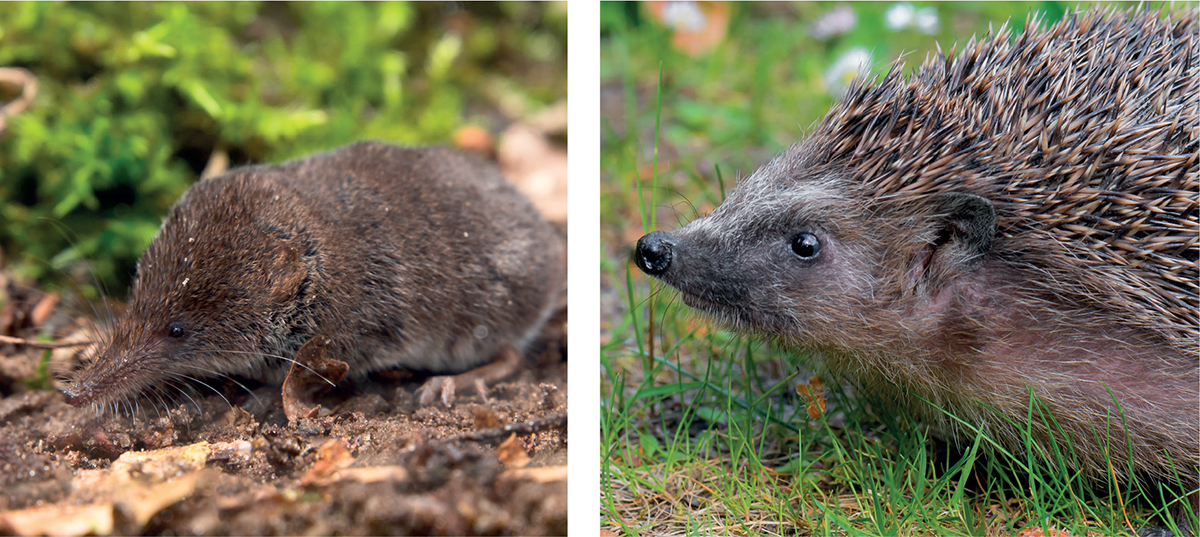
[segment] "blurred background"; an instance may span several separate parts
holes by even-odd
[[[142,2],[4,2],[0,8],[0,267],[15,277],[53,290],[70,286],[95,299],[101,287],[118,299],[126,294],[137,258],[156,232],[165,213],[188,186],[203,175],[215,175],[232,166],[278,161],[362,139],[379,139],[405,144],[453,144],[498,158],[508,175],[530,172],[526,163],[505,162],[505,155],[528,154],[531,145],[562,160],[565,174],[566,112],[566,2],[375,3],[321,2],[146,3]],[[506,150],[505,140],[514,140],[522,149]]]

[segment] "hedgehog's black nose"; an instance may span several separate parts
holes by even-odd
[[[657,276],[665,272],[670,266],[673,255],[672,249],[675,244],[668,232],[656,231],[644,236],[638,241],[634,256],[635,261],[638,267],[647,274]]]

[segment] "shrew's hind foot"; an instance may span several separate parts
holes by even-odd
[[[487,385],[510,377],[522,368],[524,355],[512,347],[505,347],[492,362],[460,374],[451,376],[435,376],[426,381],[417,391],[418,401],[421,406],[430,406],[438,396],[446,407],[452,406],[459,387],[473,387],[486,403],[488,399]]]

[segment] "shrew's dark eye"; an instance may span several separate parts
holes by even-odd
[[[812,259],[816,257],[820,250],[820,242],[816,235],[806,232],[797,235],[793,240],[791,246],[793,252],[802,259]]]
[[[185,334],[185,330],[180,324],[176,323],[172,323],[168,325],[168,335],[173,338],[182,338]]]

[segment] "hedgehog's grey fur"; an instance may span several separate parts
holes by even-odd
[[[899,63],[879,81],[858,80],[810,136],[743,180],[713,213],[678,230],[644,236],[636,254],[640,267],[679,289],[685,302],[730,322],[815,352],[834,370],[856,376],[865,387],[904,402],[924,398],[1017,450],[1032,391],[1049,407],[1062,430],[1071,435],[1078,465],[1095,476],[1128,478],[1126,468],[1172,482],[1176,470],[1189,488],[1197,487],[1200,464],[1200,274],[1197,269],[1200,111],[1200,48],[1196,7],[1172,13],[1094,11],[1071,14],[1044,30],[1037,19],[1013,41],[1006,29],[929,59],[911,76],[902,76]],[[806,260],[789,251],[801,232],[820,239],[820,254]],[[953,430],[952,419],[922,403],[910,407]],[[1046,449],[1051,431],[1036,418],[1032,432]]]

